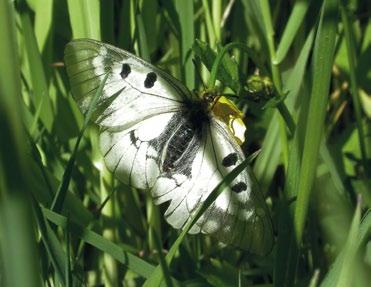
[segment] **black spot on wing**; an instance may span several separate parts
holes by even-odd
[[[226,167],[229,167],[235,165],[238,159],[237,153],[231,153],[225,157],[222,161],[222,165]]]
[[[156,73],[152,72],[148,73],[144,82],[144,87],[147,88],[152,88],[157,79],[157,77]]]
[[[138,143],[138,139],[135,134],[135,130],[131,130],[130,133],[130,139],[132,144],[138,149],[139,149]]]
[[[121,78],[123,79],[127,78],[127,76],[131,73],[131,69],[129,65],[130,64],[124,63],[122,65],[122,69],[120,73]]]
[[[239,193],[247,189],[247,185],[243,182],[240,182],[236,184],[231,187],[231,190],[236,193]]]

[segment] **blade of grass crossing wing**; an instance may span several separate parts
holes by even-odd
[[[109,75],[108,73],[102,81],[93,98],[90,104],[86,114],[84,120],[83,126],[80,132],[77,140],[75,144],[74,149],[68,162],[63,174],[62,181],[56,193],[52,203],[51,208],[53,211],[60,212],[63,206],[65,200],[72,174],[72,172],[76,158],[77,153],[80,142],[87,127],[90,119],[96,107],[99,97],[101,97],[103,90],[103,88]]]
[[[251,160],[248,158],[235,168],[229,173],[224,178],[214,189],[208,196],[205,200],[196,210],[192,216],[191,216],[178,237],[171,247],[166,257],[166,261],[168,265],[170,265],[179,247],[187,233],[207,209],[216,199],[221,192],[228,186],[248,165]],[[148,278],[143,286],[150,287],[156,286],[160,286],[163,279],[163,275],[161,265],[158,265],[154,271],[149,278]]]

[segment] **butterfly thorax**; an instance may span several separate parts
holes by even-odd
[[[174,116],[171,125],[173,125],[171,134],[167,141],[166,148],[163,152],[162,163],[163,171],[165,172],[176,171],[189,177],[190,175],[191,164],[197,151],[203,133],[202,128],[210,121],[209,114],[205,108],[201,103],[189,103],[189,106],[179,115]]]

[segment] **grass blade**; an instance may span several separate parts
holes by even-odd
[[[41,56],[38,47],[31,22],[30,17],[30,11],[26,8],[22,8],[20,14],[21,23],[22,23],[24,41],[31,78],[32,86],[33,91],[32,100],[36,109],[40,111],[40,119],[43,124],[48,131],[51,132],[53,125],[54,119],[53,110],[49,95],[48,82],[47,84],[46,76]]]
[[[324,119],[326,114],[327,96],[329,91],[331,71],[335,49],[335,41],[337,25],[337,12],[338,0],[326,0],[323,7],[321,19],[317,33],[315,43],[313,59],[313,71],[314,71],[312,88],[304,140],[303,155],[300,172],[298,187],[298,198],[296,203],[295,216],[295,227],[297,240],[300,241],[303,233],[305,221],[309,203],[310,193],[314,180],[318,157],[319,148],[324,126]],[[322,57],[324,52],[328,57]]]
[[[98,40],[100,40],[101,36],[100,25],[100,5],[98,0],[67,0],[68,8],[71,25],[72,30],[74,39],[83,38],[88,38]]]
[[[193,89],[195,84],[195,80],[194,67],[189,53],[191,52],[194,39],[194,22],[193,18],[194,12],[194,2],[192,1],[175,0],[175,4],[179,19],[180,26],[181,32],[180,30],[181,39],[180,43],[181,53],[181,60],[180,65],[182,68],[182,73],[184,82],[189,89]]]
[[[356,72],[356,65],[357,67],[356,57],[355,38],[350,19],[349,13],[347,9],[344,5],[343,1],[341,1],[340,10],[341,17],[344,28],[345,39],[346,43],[348,57],[347,57],[349,65],[350,79],[351,86],[350,87],[354,108],[355,115],[356,119],[356,123],[358,131],[359,142],[362,160],[366,176],[371,176],[371,171],[368,166],[367,161],[368,157],[366,147],[366,140],[365,133],[362,122],[362,113],[360,101],[359,89],[357,77]]]
[[[30,160],[28,155],[26,135],[23,125],[23,120],[21,92],[21,86],[19,52],[16,39],[16,28],[14,8],[12,1],[0,1],[0,86],[0,133],[1,137],[0,152],[0,249],[1,272],[0,285],[19,287],[33,287],[42,286],[39,267],[40,258],[37,253],[36,236],[28,199],[29,194]]]
[[[94,112],[97,103],[103,92],[104,85],[109,75],[110,74],[106,74],[106,75],[100,84],[90,104],[85,117],[83,126],[80,132],[74,147],[73,151],[65,169],[63,175],[62,181],[56,193],[52,203],[51,208],[54,211],[59,212],[61,211],[65,201],[66,195],[71,178],[74,165],[79,145],[85,131],[89,123],[91,117]]]
[[[370,210],[367,212],[360,223],[360,202],[358,202],[356,210],[353,217],[353,221],[351,227],[349,231],[347,242],[342,251],[337,257],[330,270],[323,281],[320,286],[323,287],[329,287],[352,286],[352,277],[357,274],[360,275],[359,271],[354,271],[355,261],[355,255],[358,250],[369,240],[369,236],[371,228],[371,214]]]
[[[82,239],[82,240],[100,250],[105,253],[109,254],[119,262],[125,265],[129,269],[147,279],[152,273],[155,267],[145,261],[139,257],[131,254],[138,251],[132,249],[131,247],[124,244],[117,245],[104,238],[104,237],[86,228],[85,228],[71,220],[69,224],[71,232]],[[65,228],[67,223],[67,218],[48,209],[44,208],[43,207],[42,211],[47,219],[57,225]],[[172,278],[173,282],[178,282],[173,278]]]
[[[295,2],[294,6],[284,31],[277,49],[276,55],[274,60],[273,58],[273,63],[276,65],[280,64],[286,56],[289,49],[303,21],[311,1],[304,0],[300,0]]]

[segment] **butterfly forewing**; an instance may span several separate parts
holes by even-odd
[[[137,188],[150,190],[156,204],[170,202],[164,216],[170,224],[176,228],[182,228],[195,210],[226,175],[245,159],[242,151],[227,126],[205,110],[184,85],[174,78],[130,53],[94,40],[76,40],[67,44],[65,52],[65,61],[73,95],[82,112],[86,112],[91,100],[104,77],[109,74],[93,117],[95,122],[101,126],[100,145],[107,167],[123,182]],[[232,183],[229,188],[223,191],[192,228],[191,233],[202,232],[216,236],[220,241],[233,244],[254,253],[263,254],[269,252],[272,245],[272,226],[266,206],[251,178],[249,172],[245,169]]]
[[[99,100],[94,118],[101,126],[116,127],[128,127],[154,115],[179,110],[190,97],[190,93],[175,79],[137,57],[127,52],[106,44],[86,39],[88,40],[76,40],[69,43],[65,50],[65,61],[73,95],[82,111],[85,112],[100,83],[107,73],[109,75],[103,90],[103,95]]]

